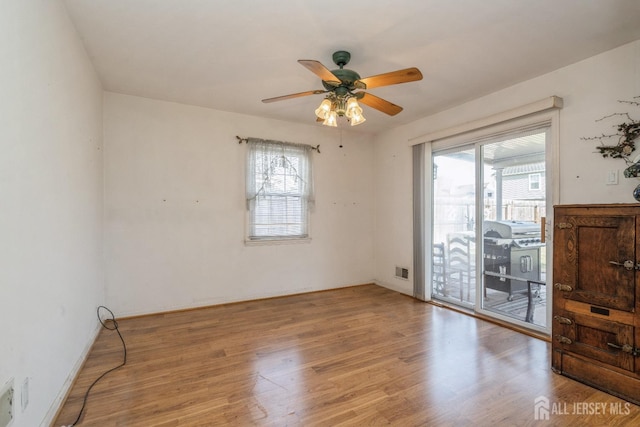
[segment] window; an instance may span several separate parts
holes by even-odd
[[[309,237],[309,207],[314,203],[313,194],[311,156],[312,147],[306,145],[286,143],[249,138],[248,143],[246,189],[246,195],[248,214],[248,241],[296,239],[305,239]]]
[[[540,190],[541,180],[541,174],[539,173],[531,173],[533,174],[529,174],[529,190],[531,191]]]

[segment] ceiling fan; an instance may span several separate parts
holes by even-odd
[[[357,101],[389,115],[394,116],[402,111],[402,107],[364,91],[368,89],[421,80],[423,76],[419,70],[414,67],[363,78],[355,71],[344,68],[349,62],[352,55],[346,51],[336,51],[332,57],[333,61],[340,69],[330,70],[317,60],[298,60],[299,63],[321,78],[325,90],[313,90],[265,99],[261,102],[268,103],[317,94],[328,94],[315,112],[318,120],[329,126],[337,126],[337,117],[346,116],[352,125],[356,125],[365,121],[362,111]]]

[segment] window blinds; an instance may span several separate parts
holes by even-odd
[[[248,143],[246,187],[246,198],[249,215],[248,240],[304,238],[309,237],[308,222],[308,212],[310,205],[314,203],[312,177],[311,154],[312,146],[249,138]]]

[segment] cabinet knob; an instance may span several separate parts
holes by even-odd
[[[572,344],[572,340],[570,338],[560,335],[556,335],[556,339],[559,343],[564,344]]]
[[[557,315],[555,316],[554,317],[554,321],[555,319],[558,323],[568,325],[572,325],[573,323],[571,319]]]
[[[557,290],[565,292],[569,292],[573,291],[573,289],[570,285],[566,285],[561,283],[555,283],[554,286]]]

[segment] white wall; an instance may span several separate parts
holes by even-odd
[[[92,67],[61,2],[46,0],[2,0],[0,6],[0,227],[0,388],[13,377],[15,390],[13,426],[36,426],[50,421],[73,373],[97,330],[96,306],[103,302],[104,292],[102,277],[102,90]],[[21,408],[22,383],[29,378],[29,404],[24,412]]]
[[[369,283],[373,280],[373,151],[370,137],[343,133],[344,148],[339,148],[339,130],[312,125],[300,125],[125,95],[105,92],[105,250],[108,302],[119,315],[139,314]],[[245,222],[244,180],[246,144],[239,145],[235,135],[320,145],[321,154],[313,154],[317,206],[311,217],[311,243],[258,246],[248,246],[244,244]]]
[[[634,202],[630,193],[638,181],[621,178],[618,187],[603,184],[607,170],[624,170],[624,162],[594,155],[594,144],[579,138],[609,132],[614,121],[594,121],[615,111],[638,111],[615,102],[640,95],[640,42],[636,42],[371,138],[345,132],[341,149],[336,129],[294,124],[111,93],[104,93],[60,1],[44,0],[3,0],[0,4],[0,172],[0,326],[0,387],[13,378],[17,396],[14,426],[47,425],[97,331],[96,306],[105,303],[120,316],[295,293],[376,281],[410,295],[412,282],[393,279],[394,266],[412,266],[411,155],[409,139],[516,107],[554,94],[565,99],[560,125],[560,203]],[[312,243],[274,246],[246,246],[243,241],[245,217],[243,194],[245,145],[237,145],[235,134],[321,145],[322,154],[314,156],[317,203],[312,218]],[[24,380],[29,379],[29,406],[22,412],[19,398]],[[103,242],[103,167],[104,171],[104,247]],[[103,119],[105,150],[103,157]]]
[[[408,294],[412,294],[412,283],[392,278],[393,266],[398,265],[412,265],[412,215],[411,150],[409,141],[417,137],[499,113],[554,95],[564,98],[564,107],[560,113],[559,169],[560,203],[635,203],[631,193],[640,180],[623,178],[622,171],[626,166],[621,159],[604,159],[594,151],[598,142],[581,140],[580,138],[616,132],[614,126],[620,119],[614,118],[599,122],[595,121],[614,112],[630,112],[635,119],[640,119],[640,108],[618,104],[617,100],[628,100],[640,95],[640,40],[544,75],[379,135],[375,138],[374,165],[376,171],[375,228],[376,282]],[[610,170],[619,170],[619,186],[605,185],[606,172]]]

